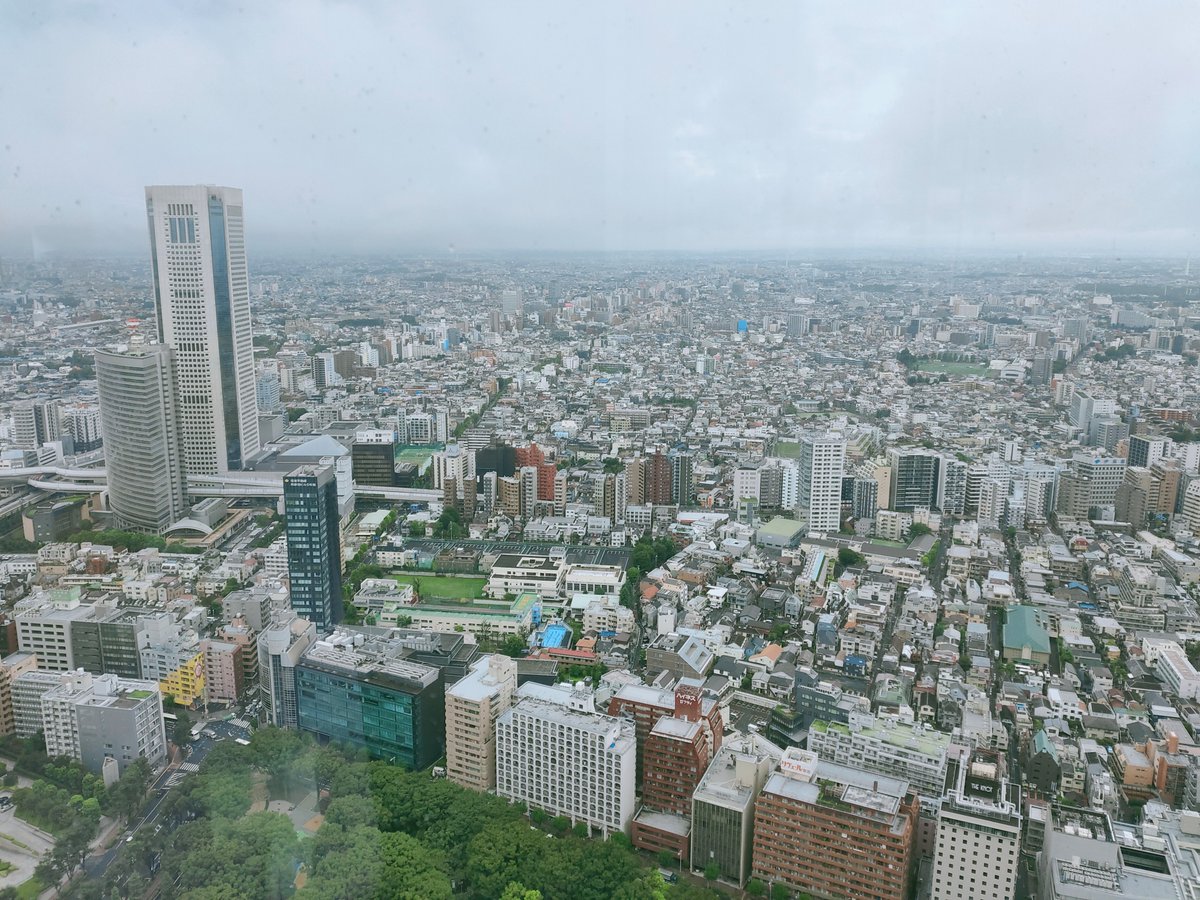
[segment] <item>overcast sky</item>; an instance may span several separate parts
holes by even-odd
[[[61,3],[0,3],[0,173],[0,252],[145,253],[144,184],[216,182],[244,188],[248,250],[276,253],[480,250],[691,250],[916,249],[1191,253],[1196,249],[1200,216],[1200,5],[1193,2],[1097,2],[787,3],[427,2]]]

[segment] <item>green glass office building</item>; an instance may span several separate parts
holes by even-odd
[[[295,669],[298,726],[324,741],[338,741],[366,749],[372,757],[389,760],[413,770],[431,766],[444,752],[444,689],[439,669],[381,654],[368,642],[355,644],[355,635],[339,632],[313,645]]]

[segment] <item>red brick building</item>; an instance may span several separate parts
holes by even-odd
[[[904,900],[908,897],[919,801],[906,782],[823,761],[810,752],[791,747],[785,754],[778,770],[769,777],[755,804],[752,875],[770,884],[783,883],[793,891],[820,897],[869,897],[884,900]]]
[[[675,716],[681,718],[695,717],[706,722],[713,737],[712,753],[719,749],[724,728],[719,706],[714,700],[703,698],[699,687],[684,685],[672,690],[637,684],[630,684],[621,686],[610,701],[607,713],[612,716],[630,715],[634,720],[639,751],[644,750],[647,739],[655,723],[664,716]],[[645,758],[639,755],[639,773]]]
[[[632,715],[641,752],[639,760],[642,783],[643,806],[633,820],[631,836],[634,846],[652,852],[666,850],[680,859],[688,859],[692,795],[721,742],[723,728],[719,709],[714,701],[704,699],[699,687],[691,685],[678,686],[673,692],[637,685],[627,685],[620,690],[610,703],[609,715]]]
[[[530,466],[537,469],[537,499],[551,501],[555,500],[554,484],[557,468],[555,464],[546,462],[544,453],[536,443],[532,443],[526,446],[514,448],[515,458],[515,464],[518,470]]]
[[[645,487],[644,491],[645,503],[653,505],[668,505],[672,504],[673,476],[671,462],[667,456],[661,452],[657,452],[646,460],[645,471]]]

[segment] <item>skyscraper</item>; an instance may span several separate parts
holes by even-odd
[[[671,460],[660,451],[655,453],[646,460],[643,498],[645,503],[656,505],[668,505],[672,503],[673,480],[673,472]]]
[[[340,532],[336,478],[332,467],[307,465],[296,469],[284,477],[284,497],[291,605],[296,612],[314,623],[319,634],[327,632],[342,619],[341,560]]]
[[[118,528],[158,534],[185,516],[184,477],[180,448],[182,438],[175,385],[174,353],[162,344],[138,347],[126,353],[96,351],[95,361],[102,425],[110,507]]]
[[[836,532],[840,529],[842,485],[845,455],[845,440],[835,435],[806,435],[800,439],[799,476],[799,513],[809,529],[815,531]]]
[[[252,333],[243,227],[242,191],[232,188],[199,185],[146,187],[146,199],[159,341],[174,350],[185,470],[197,474],[219,474],[240,468],[260,450],[253,363]]]

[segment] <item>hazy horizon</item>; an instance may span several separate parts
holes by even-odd
[[[138,257],[147,253],[143,187],[155,183],[224,183],[245,191],[248,250],[253,256],[523,254],[891,255],[1189,257],[1197,246],[1199,79],[1188,42],[1200,26],[1200,8],[1190,4],[920,5],[859,4],[847,9],[795,5],[613,4],[579,8],[527,3],[490,7],[305,2],[189,10],[79,2],[0,10],[0,45],[13,73],[3,95],[10,125],[2,149],[7,184],[0,221],[0,252],[11,259],[37,255]]]

